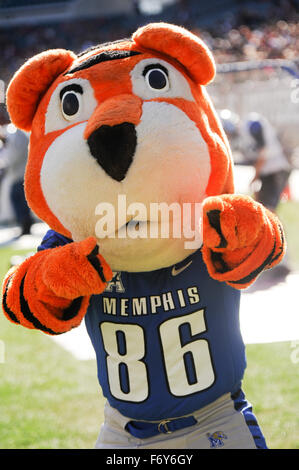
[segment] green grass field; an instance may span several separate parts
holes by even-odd
[[[103,417],[104,401],[98,386],[95,361],[80,361],[54,343],[51,338],[37,331],[33,331],[11,324],[0,314],[0,379],[0,449],[84,449],[93,448]],[[298,372],[299,364],[290,359],[295,346],[290,342],[247,346],[247,360],[248,364],[243,387],[248,399],[253,404],[255,413],[266,437],[269,447],[273,449],[299,449],[298,431],[299,427]],[[295,268],[299,267],[298,221],[295,214],[299,214],[299,203],[287,203],[280,206],[280,215],[285,224],[292,263]],[[10,248],[1,248],[0,253],[0,276],[1,280],[9,265],[9,260],[14,251]]]

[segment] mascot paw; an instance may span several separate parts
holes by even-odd
[[[248,196],[232,195],[227,195],[215,196],[205,199],[203,206],[203,241],[205,246],[216,252],[222,252],[231,251],[253,247],[257,244],[262,235],[263,228],[267,222],[264,208],[258,203]]]
[[[108,282],[112,279],[112,272],[109,266],[104,259],[98,252],[98,247],[96,239],[92,236],[80,242],[74,242],[62,247],[59,247],[50,251],[45,262],[43,276],[43,282],[56,296],[68,299],[73,299],[78,297],[96,294],[100,294],[105,288]]]
[[[232,286],[239,289],[248,287],[262,271],[275,265],[282,259],[286,247],[282,228],[276,216],[260,204],[247,196],[229,194],[225,195],[209,197],[203,202],[203,258],[210,274],[215,280],[223,281]]]

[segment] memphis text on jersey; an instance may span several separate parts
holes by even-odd
[[[192,286],[185,289],[179,289],[155,295],[129,298],[121,297],[102,296],[102,310],[104,314],[120,316],[136,316],[152,314],[156,314],[173,310],[195,304],[200,303],[200,297],[197,286]],[[115,273],[113,279],[108,285],[105,292],[111,292],[115,289],[116,292],[121,293],[125,291],[121,279],[121,273]]]

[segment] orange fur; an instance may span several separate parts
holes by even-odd
[[[189,116],[191,120],[195,122],[209,148],[211,168],[211,173],[206,192],[207,196],[225,193],[234,193],[233,170],[233,165],[231,153],[227,146],[225,141],[222,140],[222,136],[218,122],[213,117],[214,111],[210,103],[199,88],[193,91],[196,96],[197,104],[179,98],[162,100],[173,104],[183,110]]]
[[[163,101],[178,107],[195,123],[208,147],[210,159],[211,171],[206,190],[207,198],[204,202],[203,235],[203,257],[211,277],[240,289],[250,285],[261,271],[280,262],[285,250],[282,230],[278,218],[248,197],[234,195],[233,162],[228,142],[212,104],[203,86],[213,79],[215,72],[215,64],[210,52],[201,40],[183,28],[163,23],[155,23],[138,29],[132,36],[132,40],[100,47],[79,57],[68,51],[58,49],[39,54],[31,59],[15,74],[7,91],[7,104],[11,119],[17,127],[31,131],[30,149],[25,178],[25,190],[28,201],[34,212],[54,230],[70,238],[71,234],[51,210],[45,198],[41,187],[40,176],[45,153],[54,141],[75,124],[70,124],[60,130],[45,133],[45,119],[50,99],[57,86],[73,78],[81,78],[89,81],[98,105],[86,123],[85,140],[100,124],[113,125],[128,121],[136,125],[140,122],[143,100],[133,94],[130,73],[139,61],[155,57],[165,60],[178,69],[190,86],[194,101],[181,98],[156,98],[151,101]],[[93,237],[83,241],[37,253],[8,274],[3,284],[5,303],[4,312],[9,319],[30,328],[39,328],[49,334],[61,333],[78,325],[86,312],[90,295],[102,293],[106,285],[88,258],[97,244]],[[124,49],[143,53],[119,61],[116,74],[114,61],[101,62],[99,66],[95,66],[65,75],[71,67],[103,51]],[[102,267],[105,280],[109,281],[112,276],[111,270],[103,258],[95,252],[92,256]],[[79,300],[75,317],[65,319],[65,312],[73,303]],[[210,214],[216,214],[216,230],[209,218]]]
[[[215,72],[215,67],[214,60],[209,50],[202,40],[183,28],[163,23],[154,23],[140,28],[133,34],[132,38],[137,44],[147,50],[157,51],[175,59],[184,66],[186,71],[196,83],[204,85],[208,84],[214,78]]]
[[[253,201],[250,197],[235,195],[223,195],[207,198],[204,203],[203,212],[203,233],[204,245],[202,250],[204,259],[211,277],[220,281],[224,281],[236,288],[245,288],[252,284],[261,271],[277,264],[282,258],[286,249],[283,237],[282,229],[278,221],[271,212],[258,203]],[[213,211],[219,211],[219,227],[215,229],[211,224],[207,215]]]
[[[78,59],[72,54],[68,55],[68,51],[54,50],[37,55],[21,68],[16,75],[18,81],[14,86],[14,78],[7,92],[7,101],[11,103],[19,103],[21,99],[18,86],[20,80],[35,83],[37,73],[46,76],[30,96],[31,101],[38,99],[35,107],[31,106],[31,113],[38,107],[33,119],[29,158],[26,171],[25,184],[26,197],[33,211],[55,230],[68,237],[72,236],[51,211],[46,202],[40,186],[40,173],[44,155],[51,144],[65,129],[45,135],[45,115],[52,94],[59,84],[74,76],[89,80],[92,84],[99,106],[90,119],[85,134],[85,138],[101,114],[102,120],[112,123],[123,114],[126,121],[129,117],[133,123],[139,122],[140,114],[141,100],[133,95],[129,73],[139,60],[154,56],[164,59],[180,70],[187,80],[198,103],[197,105],[182,99],[165,100],[182,109],[197,125],[209,147],[212,170],[206,195],[233,192],[232,159],[226,139],[209,99],[200,84],[212,80],[215,72],[213,59],[208,49],[200,39],[182,28],[162,23],[154,24],[141,28],[132,36],[133,42],[123,42],[95,50]],[[142,55],[123,60],[116,74],[114,61],[101,63],[101,67],[91,67],[65,77],[64,73],[72,65],[76,65],[103,50],[121,50],[119,49],[142,51]],[[45,68],[48,52],[50,64],[54,55],[60,67]],[[125,101],[121,105],[122,95],[131,96],[128,111],[125,110]],[[118,109],[117,117],[113,116],[112,104],[118,101],[118,106],[123,106],[123,111]],[[14,122],[16,113],[12,110],[11,118]]]
[[[106,285],[101,279],[87,257],[96,245],[95,239],[92,237],[80,243],[74,243],[65,246],[39,252],[26,260],[18,267],[8,274],[3,285],[3,292],[6,298],[6,307],[4,311],[8,319],[13,320],[7,313],[7,308],[12,311],[20,324],[30,329],[35,328],[33,321],[24,310],[22,303],[22,294],[35,321],[47,329],[51,329],[52,333],[48,331],[44,331],[49,334],[63,333],[79,325],[86,312],[91,294],[102,292]],[[71,304],[73,300],[82,297],[82,302],[77,314],[74,318],[64,319],[64,312]],[[108,282],[112,277],[112,272],[107,264],[100,255],[96,254],[103,268],[103,273]]]
[[[58,297],[63,297],[69,299],[73,299],[80,296],[88,295],[91,293],[97,294],[101,293],[106,286],[101,280],[95,270],[88,261],[86,257],[91,253],[96,244],[96,238],[90,237],[83,241],[69,244],[63,247],[55,248],[51,250],[47,257],[47,269],[42,272],[42,282]],[[100,255],[98,257],[102,264],[104,275],[107,281],[112,279],[112,271]]]
[[[11,118],[15,125],[23,130],[30,131],[33,118],[40,100],[46,90],[57,76],[63,72],[72,63],[76,56],[73,52],[60,49],[44,52],[34,57],[28,61],[17,72],[14,76],[7,91],[7,107]]]
[[[124,94],[106,100],[98,107],[89,120],[83,136],[87,139],[93,131],[102,125],[107,125],[112,126],[126,121],[138,125],[140,121],[142,110],[142,101],[139,97],[128,94]]]
[[[24,184],[27,201],[37,215],[56,231],[69,238],[72,237],[70,233],[62,224],[52,212],[49,207],[46,201],[41,188],[40,177],[41,168],[43,163],[44,156],[49,146],[59,135],[63,133],[63,130],[47,134],[41,138],[39,124],[34,128],[38,129],[38,135],[33,137],[33,143],[34,152],[29,156],[26,168]]]

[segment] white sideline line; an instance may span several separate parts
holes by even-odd
[[[248,294],[244,293],[241,297],[240,318],[241,331],[245,343],[248,344],[266,343],[297,340],[299,339],[299,307],[297,293],[299,282],[299,274],[289,274],[284,282],[282,282],[277,285],[269,287],[267,289]]]
[[[61,347],[71,353],[76,359],[83,360],[91,360],[95,359],[95,353],[85,327],[84,320],[80,325],[80,326],[74,329],[69,332],[63,334],[56,337],[49,337],[53,340]]]
[[[286,281],[270,288],[252,293],[245,293],[241,294],[240,323],[241,331],[245,344],[271,343],[275,342],[299,340],[299,308],[296,295],[296,289],[299,285],[299,274],[291,274],[287,276]],[[72,353],[74,357],[80,360],[86,360],[95,359],[95,354],[87,333],[83,322],[79,327],[65,334],[55,337],[51,337],[55,342],[63,348]]]

